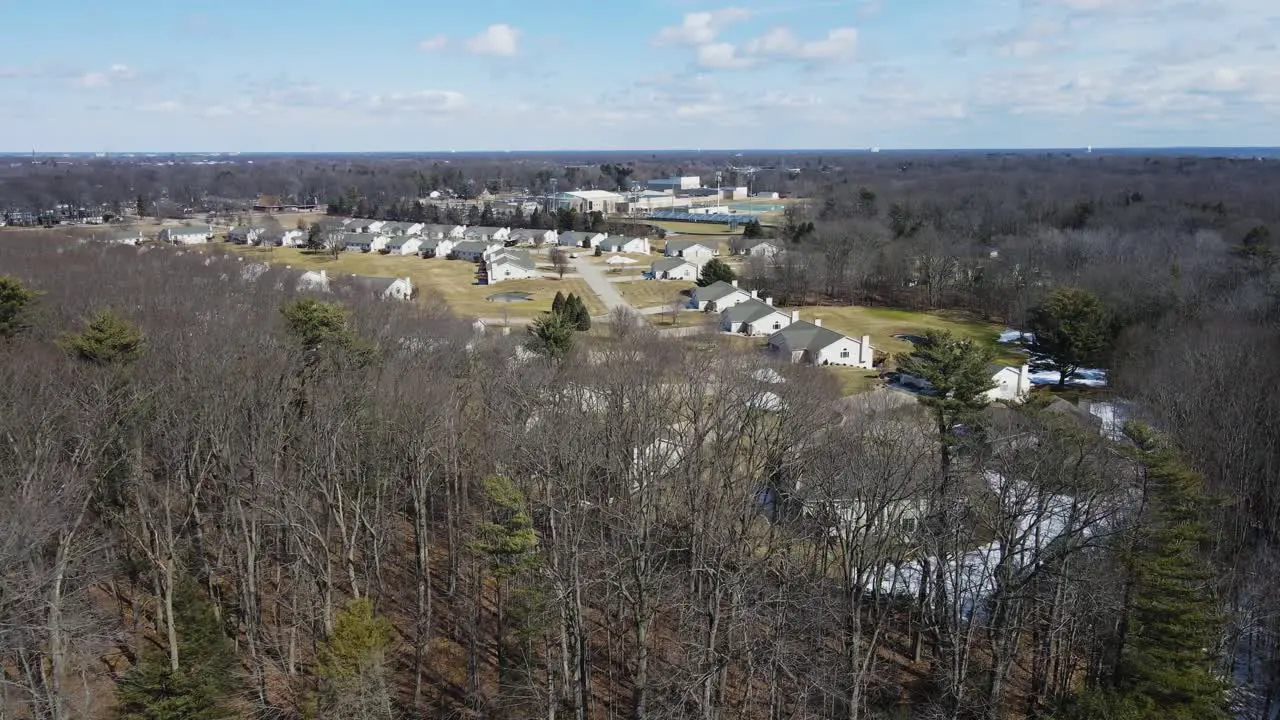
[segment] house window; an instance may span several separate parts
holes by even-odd
[[[773,324],[772,329],[776,330],[780,330],[781,326],[779,322],[775,321]]]
[[[900,520],[900,528],[902,532],[907,534],[914,533],[917,528],[916,518],[912,517],[905,517]]]
[[[846,348],[841,350],[840,355],[841,358],[846,359],[851,357],[851,354],[848,348]]]

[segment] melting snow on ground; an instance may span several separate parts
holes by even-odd
[[[1016,343],[1029,343],[1034,342],[1035,336],[1031,333],[1025,333],[1021,331],[1012,329],[1007,329],[999,335],[998,342],[1003,344]]]
[[[1067,384],[1071,385],[1091,387],[1105,387],[1107,383],[1107,371],[1103,369],[1083,368],[1076,371]],[[1060,378],[1060,373],[1056,371],[1043,370],[1031,372],[1030,381],[1033,385],[1056,385]]]

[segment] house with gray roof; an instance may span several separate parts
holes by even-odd
[[[645,237],[618,237],[607,237],[598,244],[599,249],[606,253],[650,254],[650,249],[649,239]]]
[[[234,244],[251,245],[257,245],[262,237],[266,232],[265,228],[257,226],[248,226],[231,229],[227,237],[228,241]]]
[[[665,244],[664,253],[665,257],[680,257],[694,263],[700,268],[719,254],[718,249],[712,244],[697,241],[685,240],[670,240]]]
[[[361,276],[355,274],[331,279],[334,291],[355,296],[362,295],[379,299],[411,300],[415,292],[415,288],[410,278],[392,278]]]
[[[412,255],[417,253],[420,249],[422,242],[422,237],[414,235],[393,235],[387,239],[385,247],[382,249],[384,253],[395,255]]]
[[[874,352],[869,335],[864,335],[859,339],[852,338],[823,326],[821,318],[810,322],[800,320],[796,311],[790,324],[768,337],[768,348],[794,364],[803,362],[815,365],[835,365],[870,369],[874,368]]]
[[[695,287],[692,292],[691,306],[696,309],[711,312],[718,312],[757,297],[754,291],[749,292],[740,288],[737,279],[729,282],[719,281],[705,287]]]
[[[135,229],[130,230],[121,230],[110,232],[99,233],[95,232],[92,237],[93,239],[114,244],[138,245],[145,240],[141,230]]]
[[[720,329],[724,332],[742,334],[751,336],[762,335],[770,335],[788,326],[793,320],[794,315],[785,313],[774,307],[772,298],[751,299],[721,311]]]
[[[201,244],[206,243],[213,237],[213,228],[208,225],[168,227],[161,230],[158,236],[161,241],[184,245]]]
[[[530,229],[513,229],[506,241],[519,246],[527,246],[538,247],[557,244],[558,234],[555,230]]]
[[[486,268],[487,284],[495,284],[504,280],[527,279],[536,278],[541,276],[536,263],[527,252],[505,249],[492,254],[486,261]]]
[[[732,254],[740,256],[770,258],[781,252],[781,246],[774,240],[766,238],[743,238],[739,237],[730,241],[730,250]]]
[[[342,234],[342,246],[346,251],[373,252],[385,249],[388,238],[379,234],[348,232]]]
[[[663,257],[651,263],[651,278],[657,280],[678,280],[691,282],[696,280],[700,273],[700,268],[691,262],[679,257]]]
[[[557,242],[560,247],[593,249],[606,239],[607,235],[602,233],[582,232],[564,232],[559,234]]]
[[[436,237],[430,237],[421,240],[418,252],[423,258],[448,258],[453,249],[458,242],[452,238]]]
[[[451,259],[465,260],[476,262],[482,261],[490,254],[503,248],[503,242],[473,240],[458,242],[452,249],[450,255]]]
[[[464,229],[464,239],[492,240],[506,243],[511,233],[511,228],[506,228],[487,226],[475,226]]]

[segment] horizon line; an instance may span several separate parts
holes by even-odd
[[[1082,146],[1037,146],[991,147],[964,146],[952,147],[863,147],[828,148],[742,147],[718,148],[636,148],[616,149],[594,148],[577,149],[567,148],[543,149],[446,149],[424,150],[407,149],[357,150],[211,150],[160,150],[156,149],[88,150],[0,150],[0,156],[83,155],[227,155],[334,155],[414,154],[421,155],[481,154],[538,154],[561,153],[571,154],[602,153],[715,153],[819,153],[823,152],[881,154],[894,153],[947,152],[1052,152],[1161,151],[1280,150],[1280,145],[1172,145]]]

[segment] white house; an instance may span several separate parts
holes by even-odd
[[[213,234],[212,226],[206,225],[186,226],[165,228],[161,230],[158,237],[162,241],[178,244],[189,245],[207,243]]]
[[[383,250],[385,253],[395,255],[412,255],[418,253],[422,244],[422,239],[418,236],[403,235],[392,237],[388,239]]]
[[[632,238],[620,237],[605,237],[598,245],[602,252],[613,253],[650,254],[650,243],[648,237],[636,237]]]
[[[523,229],[512,230],[508,240],[519,246],[526,246],[541,247],[545,245],[555,245],[558,241],[558,233],[553,230]]]
[[[1013,402],[1024,400],[1031,392],[1030,366],[1005,366],[991,363],[988,367],[991,380],[996,386],[987,392],[987,400],[994,401],[1003,400]],[[918,391],[928,391],[932,386],[926,379],[903,373],[898,377],[901,384]]]
[[[593,249],[607,238],[607,234],[586,232],[564,232],[559,234],[557,240],[557,244],[562,247],[577,248],[584,248]]]
[[[448,258],[456,244],[456,241],[450,238],[438,238],[423,239],[420,244],[419,253],[425,258]]]
[[[793,363],[805,362],[816,365],[836,365],[872,369],[874,365],[874,352],[869,336],[865,335],[857,340],[824,327],[820,318],[812,322],[800,321],[797,312],[792,312],[791,324],[769,337],[768,348]]]
[[[994,402],[1001,400],[1013,402],[1019,402],[1026,399],[1031,391],[1031,372],[1029,366],[1025,364],[1017,367],[992,364],[988,369],[992,372],[991,379],[997,386],[987,392],[988,399]]]
[[[500,250],[504,247],[502,242],[486,241],[464,241],[456,243],[448,256],[453,259],[477,262]]]
[[[387,245],[388,241],[387,237],[379,234],[367,233],[343,233],[343,245],[344,249],[349,251],[372,252],[383,250]]]
[[[720,329],[724,332],[737,333],[751,336],[760,335],[771,335],[788,326],[792,322],[793,316],[774,308],[772,298],[765,298],[764,300],[752,299],[721,311]]]
[[[665,257],[678,257],[683,258],[695,264],[700,268],[713,258],[718,255],[718,249],[697,241],[689,241],[673,240],[666,243],[664,253]]]
[[[325,270],[309,271],[303,273],[299,278],[297,285],[297,291],[303,291],[328,292],[330,288],[330,281]]]
[[[667,280],[696,281],[700,273],[700,267],[682,258],[665,257],[653,262],[651,267],[652,278],[658,280]]]
[[[353,218],[343,221],[343,229],[345,232],[358,233],[371,232],[371,227],[375,221],[370,219],[363,219]]]
[[[114,244],[138,245],[145,239],[140,230],[132,230],[103,233],[95,233],[94,239]]]
[[[235,244],[257,245],[266,232],[265,228],[252,226],[231,229],[228,234],[228,240]]]
[[[468,227],[464,232],[465,239],[490,240],[497,241],[505,243],[509,238],[512,232],[510,228],[483,226]]]
[[[692,292],[691,306],[697,309],[712,312],[718,312],[745,302],[755,297],[754,292],[750,293],[740,288],[737,279],[729,282],[718,281],[705,287],[695,287]]]
[[[260,240],[260,244],[284,247],[296,247],[305,243],[307,237],[307,233],[301,230],[295,229],[289,230],[282,230],[265,234]]]
[[[339,281],[340,289],[359,294],[362,293],[380,299],[409,300],[413,297],[415,289],[410,278],[386,278],[351,275]]]
[[[486,262],[487,284],[494,284],[505,280],[526,279],[541,277],[536,264],[526,253],[505,250],[493,254]]]
[[[738,238],[730,242],[730,247],[732,254],[742,256],[771,258],[777,255],[781,250],[780,246],[774,241],[766,238]]]

